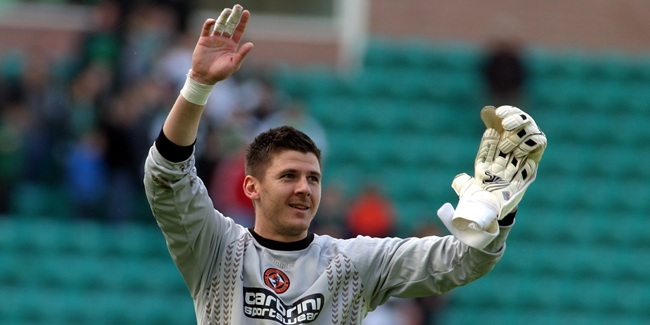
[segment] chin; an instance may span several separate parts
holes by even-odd
[[[297,234],[299,234],[309,229],[311,222],[311,218],[307,219],[303,219],[293,220],[287,228],[290,229]]]

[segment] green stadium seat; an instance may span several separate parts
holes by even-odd
[[[339,94],[345,92],[345,84],[341,76],[329,68],[321,67],[312,67],[303,71],[297,71],[294,69],[284,67],[276,69],[275,74],[271,77],[278,90],[294,98],[306,100],[314,96],[330,96]]]
[[[321,122],[326,129],[338,130],[339,129],[352,129],[356,127],[356,123],[363,119],[363,115],[361,115],[361,103],[360,99],[336,96],[338,97],[325,98],[317,97],[312,99],[308,104],[310,112],[317,120]]]
[[[647,220],[646,209],[642,210],[639,210],[636,214],[631,211],[630,212],[618,214],[620,216],[612,220],[612,215],[617,215],[615,210],[609,213],[609,222],[610,226],[607,231],[603,231],[602,237],[603,241],[614,244],[631,246],[640,245],[646,245],[650,244],[650,232],[647,230],[650,225],[650,221]]]
[[[590,273],[589,266],[591,261],[589,251],[592,243],[568,242],[556,242],[550,234],[549,238],[545,240],[525,241],[520,239],[513,243],[509,243],[507,252],[498,265],[497,269],[517,277],[522,275],[537,276],[545,276],[562,278],[565,277],[577,277]]]
[[[546,310],[563,308],[565,286],[569,279],[561,277],[538,275],[533,276],[525,274],[513,277],[509,274],[498,274],[496,268],[494,271],[464,288],[456,288],[453,292],[453,298],[454,302],[461,305],[496,310],[501,310],[508,308],[527,310]],[[506,290],[503,286],[508,285]]]
[[[614,112],[612,112],[605,117],[608,121],[610,139],[610,142],[621,145],[628,146],[633,150],[637,147],[642,147],[646,144],[646,140],[650,135],[650,129],[648,128],[647,121],[648,115],[634,114],[621,114]]]
[[[390,134],[391,133],[399,133],[405,131],[406,126],[410,117],[405,111],[408,107],[408,101],[398,100],[386,100],[370,98],[365,98],[358,102],[358,106],[354,108],[357,112],[350,122],[352,127],[361,131],[373,132]]]
[[[67,192],[62,186],[54,186],[39,184],[21,183],[15,190],[11,198],[10,207],[12,214],[24,217],[34,217],[38,218],[47,217],[70,218],[73,215],[72,208]]]
[[[70,237],[66,230],[68,222],[61,222],[51,218],[28,219],[21,215],[22,220],[16,221],[15,225],[21,236],[15,239],[15,243],[21,250],[33,253],[61,252],[66,251],[71,249],[69,238]]]
[[[620,290],[620,286],[613,286],[611,282],[598,279],[588,278],[575,278],[567,284],[566,299],[567,307],[573,310],[588,313],[609,312],[616,308],[617,303],[614,298],[616,291]],[[635,298],[631,294],[628,298]]]
[[[13,249],[21,239],[23,237],[21,233],[18,225],[15,221],[15,216],[5,216],[0,218],[0,250],[5,250],[9,251]]]
[[[576,49],[567,50],[563,52],[554,51],[550,51],[546,49],[533,47],[528,49],[525,54],[526,62],[527,66],[530,71],[533,78],[558,78],[580,80],[585,76],[590,68],[590,55],[583,51]]]
[[[517,324],[516,314],[510,312],[511,309],[502,309],[486,308],[468,307],[460,305],[453,305],[451,306],[446,306],[443,309],[439,318],[440,324],[453,325],[480,324]],[[454,296],[451,293],[452,301]]]
[[[364,55],[364,67],[368,68],[381,67],[396,67],[404,69],[409,69],[414,72],[423,70],[434,72],[476,72],[479,68],[483,54],[479,48],[470,44],[461,42],[444,42],[436,43],[421,38],[401,39],[375,38],[369,42]]]
[[[134,278],[140,283],[143,288],[142,292],[155,293],[159,293],[163,295],[168,294],[187,294],[189,298],[189,291],[180,273],[174,264],[171,258],[161,259],[151,258],[153,259],[140,260],[138,263],[142,265],[142,272],[139,274],[133,274]]]
[[[431,136],[432,138],[440,136],[454,135],[459,137],[466,136],[472,136],[480,138],[484,126],[478,117],[481,107],[477,106],[471,109],[467,109],[453,105],[444,101],[427,101],[420,100],[412,101],[403,107],[402,111],[408,118],[405,126],[408,130],[408,133],[412,133]],[[476,118],[471,120],[466,118],[470,114],[474,114]],[[458,121],[463,121],[461,126]]]
[[[593,55],[590,64],[590,68],[586,73],[585,78],[590,79],[602,80],[621,81],[626,80],[634,68],[633,60],[632,57],[618,51],[609,51]]]
[[[103,279],[107,277],[106,272],[110,271],[101,267],[101,256],[88,256],[72,254],[44,254],[33,260],[38,266],[38,270],[25,270],[26,274],[22,282],[37,284],[42,287],[51,288],[59,290],[100,290],[104,288]],[[25,266],[32,269],[35,265],[31,263]],[[31,279],[27,278],[28,275]]]
[[[636,282],[646,284],[650,282],[650,275],[647,271],[650,266],[650,260],[646,258],[647,256],[647,251],[646,246],[634,245],[636,246],[624,245],[620,245],[622,251],[626,252],[621,254],[627,257],[623,259],[618,259],[623,262],[623,263],[616,273],[612,274],[610,278],[615,279],[625,279],[628,281]]]
[[[408,61],[406,53],[401,46],[397,46],[394,41],[392,41],[386,38],[376,37],[369,41],[364,52],[363,63],[364,61],[364,67],[403,66],[409,66],[410,64]]]
[[[120,256],[142,258],[155,257],[168,258],[169,256],[164,237],[161,231],[156,226],[145,226],[132,223],[133,224],[115,225],[110,225],[108,234],[105,239],[113,251],[113,254]]]
[[[377,134],[364,132],[345,131],[341,131],[329,134],[329,143],[331,150],[331,154],[329,158],[329,162],[334,163],[347,163],[358,164],[367,168],[380,163],[381,160],[385,154],[385,149],[381,140],[381,136]]]
[[[540,178],[550,174],[568,175],[574,177],[581,177],[591,175],[598,164],[594,159],[596,150],[588,146],[580,145],[576,143],[570,143],[556,140],[553,133],[549,130],[547,136],[550,144],[545,151],[543,158],[539,166],[539,172]],[[540,125],[544,125],[540,121]]]
[[[18,253],[8,248],[0,248],[0,286],[11,285],[15,285],[19,282],[21,277],[19,268],[17,266],[17,261],[19,260],[17,257]]]
[[[429,86],[431,82],[431,75],[424,72],[410,72],[390,66],[386,67],[377,67],[358,72],[350,81],[350,90],[354,95],[359,97],[389,99],[404,99],[427,98],[432,98],[431,88]]]
[[[579,207],[585,205],[585,198],[582,185],[579,178],[557,173],[546,173],[536,179],[535,186],[532,186],[524,199],[526,205],[541,206],[553,205],[567,209]]]
[[[629,74],[625,76],[625,83],[632,85],[647,85],[648,82],[650,82],[650,61],[647,55],[641,55],[636,57],[628,59],[628,61],[631,65],[631,69],[629,70]]]
[[[99,222],[77,220],[68,223],[66,235],[74,252],[81,255],[96,256],[102,256],[114,254],[115,250],[112,246],[110,226]]]
[[[363,166],[356,163],[342,162],[331,163],[327,162],[326,163],[323,170],[323,174],[325,175],[326,182],[341,184],[346,195],[352,196],[355,195],[368,177],[368,172]]]

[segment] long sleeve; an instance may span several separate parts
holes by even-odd
[[[367,300],[372,310],[387,300],[390,296],[403,297],[418,297],[442,294],[456,287],[465,285],[483,276],[492,270],[505,251],[504,243],[510,227],[502,227],[500,235],[495,240],[495,245],[502,245],[498,248],[490,247],[494,252],[487,250],[480,250],[467,246],[452,236],[398,239],[400,238],[381,239],[365,237],[358,237],[352,240],[348,253],[361,274],[368,278],[364,281],[367,285]]]
[[[225,217],[215,209],[203,183],[196,173],[193,156],[185,157],[185,160],[175,162],[163,156],[160,151],[164,152],[172,159],[178,160],[187,154],[188,147],[178,147],[171,152],[164,139],[158,138],[156,145],[152,146],[146,160],[144,182],[147,198],[154,216],[158,225],[163,232],[171,255],[193,296],[199,294],[211,271],[215,266],[225,242],[231,239],[225,235],[236,236],[239,231],[230,231],[236,228],[239,229],[231,219]]]

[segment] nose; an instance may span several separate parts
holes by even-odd
[[[311,194],[311,188],[307,179],[308,178],[303,177],[297,182],[295,190],[297,194],[301,194],[303,195],[310,196]]]

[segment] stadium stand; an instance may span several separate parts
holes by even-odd
[[[99,222],[83,222],[67,219],[14,216],[0,219],[0,324],[190,324],[194,322],[193,307],[186,288],[166,249],[162,235],[154,226],[138,224],[127,224],[113,227]]]
[[[644,163],[648,161],[650,96],[644,89],[650,81],[650,61],[617,53],[598,55],[575,51],[564,53],[534,48],[525,55],[532,75],[527,87],[528,110],[547,134],[550,144],[540,167],[539,178],[526,196],[504,257],[493,272],[478,281],[455,290],[441,320],[445,324],[640,324],[650,323],[650,276],[647,252],[650,247],[650,220],[646,215],[650,207],[650,174]],[[481,51],[473,46],[379,39],[370,43],[362,70],[344,77],[322,67],[300,70],[284,67],[277,72],[275,82],[285,93],[304,100],[314,116],[328,129],[330,148],[324,172],[329,181],[343,180],[348,194],[353,195],[366,180],[381,181],[398,208],[400,233],[409,234],[425,223],[436,219],[435,210],[444,202],[457,200],[449,184],[456,173],[470,172],[482,127],[478,114],[486,94],[477,76]],[[54,189],[24,186],[14,202],[19,216],[0,218],[0,324],[189,324],[194,322],[193,307],[187,291],[166,250],[162,235],[152,223],[110,225],[62,217],[67,211]]]

